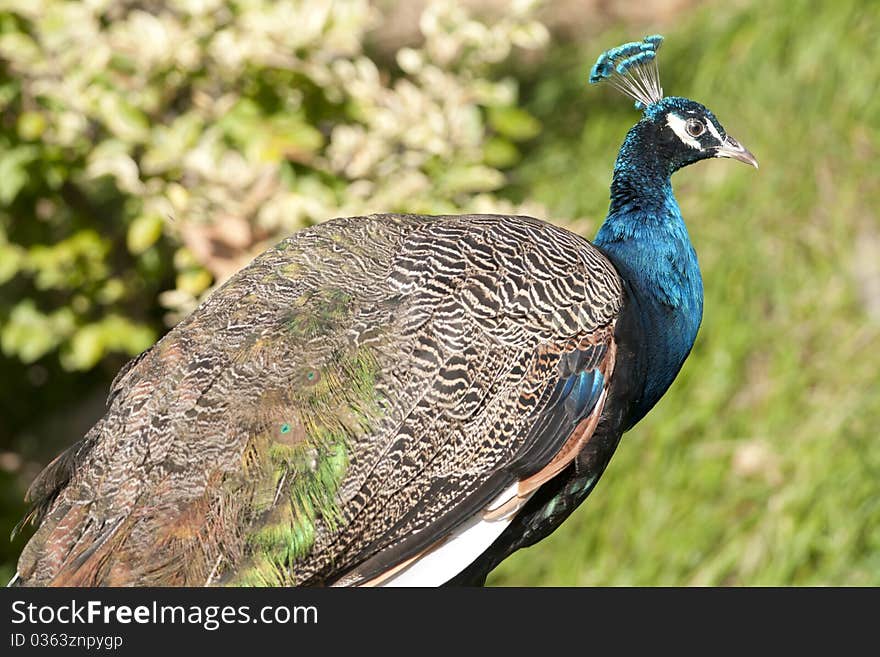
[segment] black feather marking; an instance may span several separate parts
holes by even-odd
[[[547,403],[538,407],[536,420],[532,422],[523,448],[515,458],[515,470],[520,477],[525,478],[541,470],[563,446],[578,423],[591,414],[599,398],[605,379],[597,369],[607,352],[607,344],[590,344],[585,347],[565,353],[560,357],[558,367],[559,376],[553,393]]]
[[[63,488],[70,482],[83,456],[92,447],[92,442],[88,437],[68,448],[58,456],[40,472],[28,489],[25,500],[31,504],[26,513],[13,529],[11,534],[13,540],[28,523],[38,525],[43,519]]]

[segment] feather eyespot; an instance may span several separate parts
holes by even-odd
[[[318,370],[314,369],[307,369],[301,373],[301,377],[302,383],[307,386],[311,386],[317,384],[321,378],[321,374]]]
[[[688,133],[691,137],[699,137],[706,131],[706,127],[700,120],[693,118],[689,118],[686,123],[686,129]]]

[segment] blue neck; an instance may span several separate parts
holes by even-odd
[[[606,253],[628,285],[641,320],[641,335],[635,337],[634,347],[641,368],[645,371],[644,390],[627,424],[632,427],[657,402],[671,384],[693,346],[702,317],[703,299],[702,281],[696,256],[678,205],[673,194],[670,178],[674,168],[664,162],[657,149],[645,143],[644,128],[641,121],[627,136],[615,165],[609,213],[593,242]]]

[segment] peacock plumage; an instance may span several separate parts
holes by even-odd
[[[623,434],[649,411],[673,381],[693,345],[702,316],[702,283],[697,260],[670,184],[672,172],[704,158],[731,157],[757,165],[749,152],[728,136],[710,110],[688,99],[662,96],[655,62],[660,36],[606,51],[593,69],[591,82],[606,80],[635,99],[644,116],[628,133],[614,167],[610,210],[594,242],[531,217],[484,215],[446,216],[378,215],[337,219],[300,231],[264,253],[207,298],[195,312],[119,373],[111,386],[106,413],[81,441],[56,458],[34,481],[28,493],[37,530],[19,558],[17,585],[400,585],[479,584],[505,556],[550,534],[593,489]]]

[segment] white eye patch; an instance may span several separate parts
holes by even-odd
[[[702,147],[699,141],[687,133],[686,126],[686,120],[670,112],[667,116],[667,124],[682,142],[695,149],[700,150]]]
[[[706,125],[710,133],[720,144],[723,140],[718,130],[714,124],[711,120],[707,120]]]

